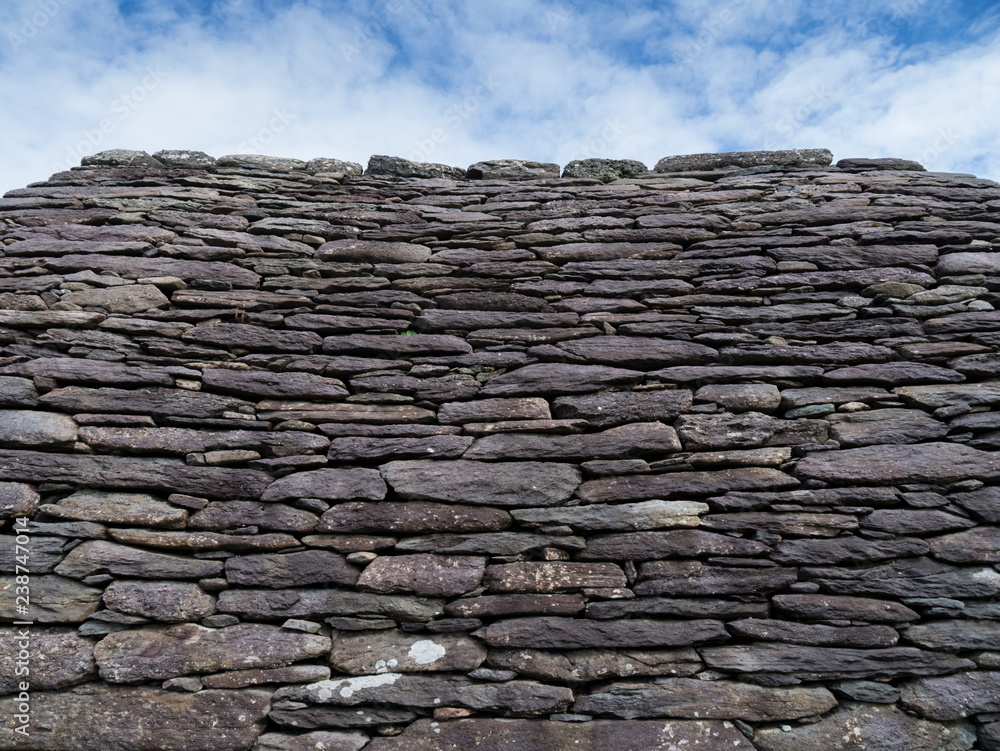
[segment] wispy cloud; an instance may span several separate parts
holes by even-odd
[[[668,3],[638,0],[615,5],[579,0],[509,0],[475,5],[449,0],[365,0],[350,3],[313,0],[151,0],[142,3],[101,0],[6,0],[0,11],[1,190],[20,187],[104,148],[194,148],[218,155],[246,150],[300,157],[330,156],[364,162],[371,153],[390,153],[465,166],[480,159],[510,156],[563,163],[584,156],[635,158],[651,164],[666,154],[751,148],[828,147],[838,156],[898,156],[922,160],[931,168],[1000,177],[1000,37],[994,4],[969,0],[891,0],[874,10],[860,0],[823,4],[794,0]]]

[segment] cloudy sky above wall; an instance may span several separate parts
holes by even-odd
[[[329,156],[365,163],[374,152],[463,166],[482,159],[514,157],[561,163],[593,156],[640,159],[650,166],[667,154],[773,148],[826,147],[838,158],[894,156],[919,160],[931,169],[970,172],[1000,180],[1000,8],[985,0],[839,0],[835,3],[781,0],[587,2],[583,0],[493,0],[489,3],[442,0],[3,0],[0,20],[0,191],[19,187],[79,163],[80,157],[109,148],[190,148],[217,155],[250,152],[305,158]]]

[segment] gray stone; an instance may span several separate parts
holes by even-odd
[[[812,594],[789,594],[772,597],[772,602],[777,611],[788,614],[800,619],[813,620],[853,620],[873,622],[890,622],[895,623],[918,620],[919,616],[916,612],[896,602],[869,598]]]
[[[554,396],[586,393],[614,387],[628,387],[638,384],[643,374],[639,371],[600,365],[582,365],[555,363],[539,363],[525,366],[491,379],[481,392],[485,395],[496,396]]]
[[[907,628],[904,633],[905,639],[917,645],[931,649],[950,651],[973,649],[995,649],[1000,642],[1000,621],[982,620],[970,620],[943,620],[913,625]]]
[[[692,405],[692,396],[690,390],[667,390],[640,392],[602,392],[580,396],[567,396],[554,399],[552,407],[554,415],[559,418],[588,420],[593,427],[609,427],[623,423],[661,421],[670,422]]]
[[[700,515],[709,512],[708,504],[686,501],[668,501],[652,500],[640,503],[611,505],[600,504],[585,506],[512,510],[510,514],[516,521],[529,526],[538,526],[556,524],[566,524],[579,531],[613,530],[632,531],[660,529],[674,527],[694,527],[700,524]]]
[[[630,475],[586,481],[577,490],[577,495],[585,503],[612,503],[694,495],[713,495],[735,490],[775,490],[791,488],[798,485],[799,481],[780,471],[768,468],[740,468],[703,472],[676,472],[654,475]]]
[[[101,590],[86,586],[74,580],[54,575],[32,576],[30,582],[30,597],[27,614],[16,611],[15,591],[16,581],[14,576],[0,576],[0,617],[6,621],[28,620],[44,624],[63,624],[80,623],[97,610],[100,602]]]
[[[694,154],[689,155],[664,157],[658,161],[654,169],[657,173],[713,171],[723,169],[737,169],[761,166],[802,167],[826,166],[832,163],[832,153],[825,149],[795,149],[789,150]]]
[[[369,160],[365,175],[413,178],[443,178],[460,179],[465,176],[465,170],[441,164],[417,162],[401,158],[382,155],[373,155]]]
[[[758,728],[753,742],[760,751],[885,751],[967,751],[974,746],[976,735],[972,725],[965,722],[941,724],[912,717],[894,706],[846,703],[815,724],[806,724],[786,730],[782,728]]]
[[[225,562],[225,576],[230,583],[248,586],[279,588],[336,584],[352,586],[358,581],[359,571],[349,564],[342,555],[323,550],[308,550],[274,555],[254,555],[230,557]]]
[[[517,532],[482,532],[480,533],[427,535],[407,538],[398,542],[395,547],[397,552],[430,552],[450,555],[461,554],[503,556],[514,556],[542,550],[546,548],[557,548],[565,550],[580,550],[585,546],[582,538],[574,536],[548,535]]]
[[[161,150],[153,154],[154,158],[166,167],[205,169],[210,169],[217,165],[216,159],[200,151],[178,150]]]
[[[898,409],[877,409],[872,411],[849,414],[830,415],[830,437],[838,442],[843,448],[849,448],[882,444],[907,444],[930,440],[941,439],[949,433],[949,427],[920,410]]]
[[[643,751],[695,748],[701,751],[753,751],[753,745],[731,724],[719,721],[596,721],[581,723],[557,722],[545,720],[516,720],[499,723],[492,719],[480,718],[443,722],[421,719],[409,726],[401,735],[394,738],[376,738],[366,747],[368,751],[440,751],[444,749],[475,749],[479,751],[506,751],[510,749],[614,749],[618,751]]]
[[[769,384],[713,384],[701,387],[695,394],[695,399],[699,401],[714,402],[733,412],[743,412],[747,411],[764,412],[775,411],[781,404],[781,395],[777,388]]]
[[[560,436],[547,436],[516,434],[496,434],[477,439],[463,455],[466,459],[475,460],[519,459],[550,459],[559,460],[616,459],[667,453],[679,451],[681,446],[674,429],[659,422],[634,423],[591,434]]]
[[[511,526],[511,518],[509,513],[500,509],[418,501],[409,501],[401,503],[386,502],[376,503],[355,502],[338,504],[323,514],[317,532],[364,532],[398,534],[414,534],[433,532],[487,532],[503,530]]]
[[[596,621],[556,617],[530,617],[498,621],[476,633],[492,647],[511,647],[551,649],[677,647],[726,640],[729,636],[721,622],[713,620],[666,621],[641,619],[612,621]]]
[[[115,313],[132,314],[152,309],[169,307],[170,300],[153,284],[133,284],[113,287],[72,292],[62,297],[60,301],[84,307],[96,307]]]
[[[705,681],[687,678],[659,679],[651,684],[623,682],[577,699],[573,711],[588,714],[608,714],[626,720],[654,717],[674,717],[690,719],[737,719],[756,722],[791,720],[825,713],[837,705],[837,701],[826,688],[769,688],[728,681]]]
[[[16,451],[0,450],[0,479],[33,482],[66,482],[93,488],[160,490],[208,498],[243,498],[256,500],[272,480],[270,475],[248,469],[224,469],[213,467],[190,467],[175,459],[155,459],[92,455],[56,454],[39,451]]]
[[[340,707],[325,705],[313,706],[307,705],[299,709],[273,709],[269,714],[269,719],[278,725],[297,730],[307,730],[319,728],[329,728],[372,727],[380,725],[401,724],[410,724],[417,716],[410,710],[394,707],[364,707],[359,709],[351,707]]]
[[[132,493],[119,493],[91,490],[79,490],[54,504],[46,504],[39,507],[42,512],[58,518],[170,529],[183,529],[187,522],[189,512],[148,494]]]
[[[275,373],[268,371],[243,371],[223,369],[206,369],[202,376],[202,381],[205,386],[223,392],[251,398],[336,399],[350,394],[340,381],[306,373],[287,372]]]
[[[17,697],[0,700],[0,712],[5,719],[0,727],[0,748],[33,751],[108,751],[114,749],[197,751],[210,748],[214,751],[246,751],[263,731],[270,702],[269,693],[260,691],[203,691],[195,693],[168,691],[157,688],[106,686],[98,684],[78,688],[68,692],[41,692],[32,695],[30,734],[26,737],[16,732]]]
[[[463,618],[477,618],[524,615],[573,615],[582,611],[585,606],[582,594],[516,594],[512,595],[497,595],[463,598],[450,602],[445,609],[449,616]]]
[[[921,408],[931,410],[956,404],[967,404],[971,406],[985,406],[1000,403],[1000,381],[985,381],[977,383],[968,383],[918,386],[902,386],[892,390],[905,400]]]
[[[217,604],[218,612],[234,614],[244,618],[313,618],[329,616],[380,616],[407,621],[427,621],[444,614],[444,600],[395,595],[391,596],[361,592],[314,588],[310,589],[287,589],[275,590],[232,589],[220,592]]]
[[[292,735],[277,733],[267,733],[259,737],[252,751],[359,751],[368,744],[368,736],[362,732],[354,731],[321,731],[299,735]]]
[[[506,399],[486,399],[468,402],[450,402],[441,405],[438,412],[438,422],[444,425],[459,425],[476,422],[491,422],[521,420],[549,420],[551,416],[548,402],[544,399],[535,397]]]
[[[963,508],[972,513],[974,517],[986,522],[996,523],[1000,521],[1000,488],[988,486],[975,491],[959,493],[950,496],[953,501]]]
[[[561,343],[559,347],[592,363],[642,370],[653,370],[669,366],[698,365],[717,360],[718,354],[716,350],[698,343],[631,336],[601,336],[574,341]]]
[[[0,482],[0,519],[7,519],[22,516],[28,517],[33,516],[40,500],[40,496],[31,485],[13,482]]]
[[[567,589],[590,588],[623,588],[627,586],[626,576],[618,565],[610,563],[585,563],[553,561],[549,562],[523,562],[488,566],[486,570],[485,583],[488,590],[494,592],[548,593]]]
[[[316,527],[320,519],[316,514],[279,503],[265,503],[250,501],[210,502],[191,517],[188,525],[190,529],[202,529],[220,531],[235,529],[249,525],[256,526],[260,529],[287,532],[312,532]]]
[[[899,635],[894,628],[882,625],[870,626],[852,626],[840,627],[815,624],[802,624],[776,619],[752,619],[732,621],[727,626],[734,635],[757,641],[773,641],[814,646],[881,647],[891,647],[896,645]]]
[[[0,446],[11,447],[45,447],[72,444],[77,438],[78,426],[70,416],[47,412],[20,410],[0,410]]]
[[[952,443],[934,442],[911,445],[867,447],[810,454],[798,462],[794,472],[799,478],[856,484],[950,483],[971,479],[991,479],[1000,475],[1000,461],[995,454]]]
[[[495,711],[507,715],[531,716],[566,710],[574,698],[570,689],[525,681],[512,681],[502,684],[475,683],[459,676],[411,675],[388,672],[380,674],[330,680],[308,685],[305,689],[311,702],[320,704],[353,705],[374,703],[400,705],[410,707],[465,707],[470,709]]]
[[[165,578],[194,579],[215,577],[223,571],[223,565],[220,561],[202,560],[144,550],[101,540],[85,542],[71,550],[62,563],[56,567],[56,572],[64,576],[80,579],[95,575],[107,573],[116,576],[150,578],[154,579]]]
[[[491,649],[488,663],[496,668],[503,668],[526,677],[547,681],[578,683],[622,677],[667,675],[674,676],[689,676],[701,670],[702,664],[696,651],[689,648],[676,649],[594,649],[572,650],[559,652],[533,649]]]
[[[20,692],[19,683],[27,678],[33,690],[51,690],[64,688],[97,679],[97,667],[93,657],[94,642],[78,635],[76,631],[57,628],[25,628],[16,626],[0,627],[0,694],[16,694]],[[19,631],[30,632],[28,666],[30,671],[28,675],[17,673],[23,635]]]
[[[827,540],[784,540],[777,544],[771,559],[779,563],[815,565],[822,564],[853,564],[879,561],[902,557],[926,555],[930,549],[928,543],[921,539],[913,538],[902,538],[890,540],[869,540],[859,537],[845,536]]]
[[[826,440],[827,426],[826,421],[814,420],[781,420],[756,412],[746,412],[736,415],[725,413],[714,415],[683,415],[677,420],[676,427],[686,450],[701,450],[747,448],[763,446],[790,445],[809,443],[822,443]]]
[[[953,563],[1000,563],[1000,528],[989,526],[983,526],[927,540],[934,558]]]
[[[315,158],[308,161],[306,166],[306,170],[311,173],[341,173],[347,175],[351,175],[360,176],[363,172],[363,166],[357,163],[331,158]]]
[[[862,527],[898,535],[914,534],[918,535],[964,529],[974,526],[974,522],[966,518],[935,509],[878,509],[863,519]]]
[[[331,672],[330,668],[322,665],[293,665],[288,667],[238,670],[203,676],[200,680],[205,688],[245,688],[250,686],[268,684],[309,683],[329,679]]]
[[[977,714],[1000,712],[1000,671],[963,672],[944,677],[922,678],[901,685],[901,700],[903,705],[917,711],[926,718],[941,721],[955,720]]]
[[[502,506],[547,506],[556,505],[569,498],[580,483],[580,473],[573,465],[537,462],[493,463],[466,461],[400,461],[382,465],[380,469],[384,479],[400,497],[406,500],[424,500]]]
[[[323,469],[314,471],[292,474],[274,481],[260,497],[262,502],[277,502],[306,497],[327,500],[382,500],[386,494],[386,485],[376,469]]]
[[[380,556],[366,567],[357,582],[358,587],[381,593],[411,592],[420,595],[449,597],[465,593],[478,586],[484,575],[485,559],[471,556],[444,556],[417,554],[413,555]]]
[[[252,170],[256,169],[277,172],[289,172],[295,170],[305,170],[306,163],[301,160],[281,157],[256,154],[237,154],[219,157],[217,161],[218,166]]]
[[[863,569],[812,569],[809,576],[827,591],[839,594],[886,595],[901,597],[936,598],[993,597],[1000,593],[1000,573],[989,567],[974,568],[953,566],[924,558],[911,558]]]
[[[642,580],[633,588],[637,595],[653,595],[714,596],[739,594],[747,592],[770,593],[782,590],[799,578],[795,569],[779,568],[742,568],[706,565],[698,561],[651,561],[641,564],[640,571]]]
[[[152,581],[118,580],[111,583],[105,590],[102,599],[107,607],[118,612],[145,617],[167,622],[182,622],[196,620],[206,617],[215,612],[215,598],[202,590],[197,584],[167,581]]]
[[[644,163],[634,160],[617,160],[601,158],[584,158],[586,159],[570,161],[563,169],[563,177],[580,178],[593,178],[605,183],[639,176],[645,174],[649,171]]]
[[[838,160],[835,166],[839,169],[850,171],[893,170],[926,171],[924,167],[917,162],[898,158],[849,158]]]
[[[160,161],[152,157],[148,153],[139,150],[113,149],[104,151],[82,158],[81,165],[85,167],[140,167],[155,168],[164,166]]]
[[[560,177],[560,168],[557,164],[511,159],[502,159],[478,162],[470,166],[466,171],[465,177],[476,180],[508,180],[554,178]]]
[[[706,647],[701,650],[702,658],[709,667],[729,672],[746,673],[770,672],[775,673],[788,673],[805,680],[815,681],[836,678],[851,678],[941,675],[972,667],[974,663],[954,656],[907,647],[896,647],[884,649],[858,649],[761,643],[751,645]]]
[[[38,393],[31,379],[3,375],[5,376],[0,376],[0,407],[16,407],[20,408],[38,406]]]
[[[207,628],[191,623],[172,626],[158,626],[110,634],[97,644],[94,652],[103,679],[113,682],[136,682],[146,680],[162,680],[184,675],[251,668],[266,668],[286,666],[298,661],[311,659],[330,651],[330,639],[326,637],[284,630],[274,626],[257,624],[240,624],[218,629]]]
[[[664,558],[687,558],[705,555],[727,556],[731,555],[752,556],[767,552],[769,548],[759,542],[698,530],[673,530],[668,532],[646,531],[593,537],[587,540],[585,552],[579,557],[584,559],[599,560],[648,560]]]
[[[385,672],[432,672],[445,671],[468,672],[477,669],[487,657],[487,651],[477,639],[464,635],[430,634],[408,634],[394,630],[385,631],[335,634],[330,657],[330,664],[339,671],[351,675],[367,675]]]
[[[352,239],[341,239],[326,243],[316,251],[316,258],[322,261],[377,263],[420,263],[430,259],[431,250],[421,245],[407,243],[372,241]]]

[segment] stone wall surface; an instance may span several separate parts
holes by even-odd
[[[369,166],[244,155],[215,159],[196,152],[110,152],[0,199],[0,751],[272,751],[839,750],[998,751],[1000,743],[1000,401],[1000,184],[972,176],[929,172],[911,161],[832,158],[822,149],[664,158],[652,172],[636,161],[585,160],[565,167],[518,160],[481,161],[468,170],[375,156]]]

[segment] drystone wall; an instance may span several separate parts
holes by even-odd
[[[0,649],[0,748],[57,751],[555,751],[559,750],[956,751],[1000,748],[1000,355],[1000,185],[968,175],[932,173],[903,160],[844,160],[833,166],[828,151],[668,157],[655,167],[593,159],[567,167],[514,161],[484,162],[466,170],[375,156],[366,172],[347,162],[111,152],[0,200],[0,513],[3,517]]]

